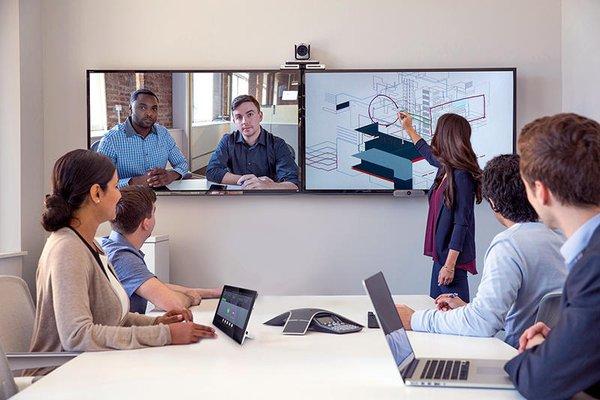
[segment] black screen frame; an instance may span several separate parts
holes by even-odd
[[[298,164],[300,171],[299,177],[301,185],[298,190],[270,190],[242,191],[238,190],[212,191],[174,191],[162,190],[156,191],[157,195],[191,196],[214,195],[283,195],[314,194],[345,195],[376,194],[389,195],[394,193],[394,189],[307,189],[306,185],[305,140],[306,135],[305,112],[305,75],[323,73],[375,73],[382,72],[386,73],[403,72],[491,72],[508,71],[513,73],[513,116],[512,153],[516,154],[517,122],[517,67],[469,67],[467,68],[408,68],[386,69],[369,68],[347,69],[287,69],[265,68],[256,69],[240,68],[212,69],[86,69],[87,140],[87,149],[91,147],[90,88],[90,73],[222,73],[243,72],[256,73],[279,72],[295,72],[299,73],[298,104]],[[416,193],[421,192],[427,194],[429,189],[416,189],[412,191]],[[404,189],[402,192],[411,192]]]
[[[243,342],[246,335],[247,329],[254,305],[255,302],[258,295],[257,291],[233,286],[225,285],[216,308],[212,323],[216,327],[228,336],[241,345]],[[218,315],[219,306],[223,300],[223,296],[226,291],[239,293],[240,295],[251,297],[251,302],[247,317],[245,322],[243,328],[238,327],[234,325],[231,327],[226,325],[220,320],[223,318]]]
[[[513,82],[513,111],[512,154],[516,154],[516,140],[517,134],[516,127],[517,113],[517,67],[490,67],[474,68],[471,67],[467,68],[412,68],[390,69],[312,69],[304,70],[302,80],[303,84],[302,91],[303,98],[305,95],[305,74],[335,73],[386,73],[409,72],[498,72],[505,71],[512,72]],[[302,187],[300,192],[310,194],[384,194],[389,195],[394,193],[395,189],[306,189],[306,162],[305,164],[306,151],[305,145],[306,141],[306,110],[305,105],[301,112],[302,120],[302,126],[301,139],[299,150],[302,153],[301,180]],[[404,190],[401,192],[419,192],[428,193],[430,189],[416,189],[412,190]]]

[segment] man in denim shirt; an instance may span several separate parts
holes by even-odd
[[[270,133],[260,126],[263,116],[258,101],[251,95],[242,95],[235,98],[232,103],[233,121],[237,128],[235,132],[224,135],[213,153],[207,168],[206,177],[210,181],[232,185],[241,185],[243,189],[272,189],[295,190],[299,189],[298,167],[288,146],[284,140]]]
[[[126,121],[115,126],[103,137],[97,150],[110,158],[116,166],[119,179],[118,186],[123,187],[129,185],[141,185],[153,187],[165,186],[176,180],[180,179],[188,173],[188,162],[165,127],[157,124],[158,108],[158,98],[153,92],[147,89],[139,89],[132,93],[130,100],[130,109],[131,115]],[[167,162],[173,166],[172,170],[165,170]]]

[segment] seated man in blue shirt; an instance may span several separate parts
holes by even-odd
[[[272,189],[295,190],[299,189],[298,167],[290,150],[284,140],[266,131],[260,124],[263,117],[258,101],[251,95],[242,95],[235,98],[231,105],[233,120],[237,130],[229,134],[224,135],[212,155],[207,168],[206,177],[210,181],[232,185],[240,185],[245,189]]]
[[[130,110],[131,114],[124,123],[120,123],[107,132],[101,140],[97,151],[109,157],[116,166],[119,179],[118,186],[123,187],[129,185],[142,185],[156,188],[165,186],[176,180],[180,179],[188,173],[188,163],[167,129],[157,123],[158,111],[158,97],[151,91],[147,89],[139,89],[132,93],[130,99]],[[166,170],[167,161],[173,166],[173,170]]]
[[[410,326],[413,330],[447,334],[490,337],[504,329],[506,334],[505,341],[513,347],[518,347],[519,336],[534,323],[539,303],[545,294],[562,289],[567,273],[560,251],[564,239],[538,221],[538,216],[527,200],[525,188],[519,173],[519,155],[500,155],[489,161],[483,172],[482,187],[483,196],[487,199],[498,221],[507,228],[493,239],[485,255],[483,275],[476,295],[468,305],[457,296],[442,294],[436,299],[437,309],[416,312],[405,306],[397,306],[405,326]]]
[[[568,237],[561,249],[568,272],[561,300],[560,318],[552,330],[541,321],[527,329],[519,341],[519,354],[505,365],[505,369],[520,393],[529,399],[566,399],[575,395],[579,398],[600,398],[600,123],[575,114],[559,114],[554,116],[540,118],[526,125],[521,132],[518,141],[518,149],[521,156],[520,168],[530,202],[544,223],[552,228],[558,228]]]
[[[148,301],[163,310],[180,309],[199,304],[202,298],[212,298],[219,297],[222,289],[196,289],[162,282],[149,271],[144,261],[144,255],[140,249],[144,242],[152,233],[155,223],[155,205],[156,196],[150,188],[139,186],[124,187],[121,191],[122,196],[117,205],[116,219],[111,222],[113,230],[108,237],[102,238],[102,246],[115,270],[119,279],[130,298],[130,308],[131,312],[145,313]]]

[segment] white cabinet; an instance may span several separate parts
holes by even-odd
[[[169,255],[169,235],[155,235],[149,237],[144,243],[141,248],[141,250],[144,254],[144,260],[149,270],[160,280],[164,283],[169,283],[170,266]]]

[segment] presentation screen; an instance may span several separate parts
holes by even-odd
[[[396,115],[399,110],[411,114],[416,131],[430,144],[438,118],[445,113],[459,114],[470,122],[472,129],[471,142],[481,168],[496,155],[514,152],[515,128],[515,88],[516,68],[501,69],[479,69],[371,71],[307,71],[305,77],[305,190],[310,191],[335,192],[387,192],[395,190],[429,189],[434,181],[437,169],[428,164],[417,151]]]
[[[88,102],[88,142],[91,148],[112,158],[122,180],[152,174],[156,168],[173,169],[180,174],[185,171],[184,179],[171,182],[159,190],[205,194],[217,194],[228,191],[244,192],[268,190],[273,193],[279,190],[294,191],[301,188],[299,164],[298,105],[299,71],[259,70],[192,70],[188,71],[166,70],[87,70]],[[258,114],[244,107],[244,116],[236,122],[232,102],[240,95],[250,95],[258,102]],[[140,104],[137,123],[132,113],[135,109],[130,96],[139,89],[149,89],[157,98],[146,94],[138,97]],[[245,186],[231,177],[224,177],[226,172],[249,179],[254,175],[257,184]],[[249,143],[245,137],[256,131],[255,139]],[[144,124],[150,126],[150,134],[141,130]],[[293,185],[269,185],[273,183],[292,182]],[[231,135],[231,140],[223,142],[225,135]]]

